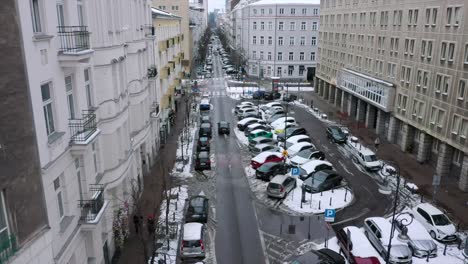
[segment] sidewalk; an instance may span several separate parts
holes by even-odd
[[[419,193],[423,195],[425,201],[432,202],[432,196],[434,191],[432,185],[432,177],[435,172],[435,164],[420,164],[414,155],[401,151],[400,147],[387,141],[384,137],[380,137],[381,144],[377,152],[378,157],[384,160],[390,160],[396,162],[400,167],[402,176],[409,182],[416,184],[419,189]],[[436,195],[436,204],[442,207],[451,215],[453,220],[460,224],[461,229],[465,230],[468,229],[468,195],[457,188],[457,179],[453,177],[448,177],[442,180],[442,184],[439,188]],[[314,92],[303,92],[304,103],[310,105],[311,100],[313,100],[313,105],[323,112],[327,114],[329,119],[339,121],[336,113],[340,110],[326,101]],[[356,121],[350,120],[341,122],[350,129],[352,134],[356,136],[365,144],[373,147],[376,135],[372,130],[366,128],[358,127]]]
[[[181,132],[184,126],[183,122],[186,106],[183,100],[179,100],[175,121],[175,125],[171,128],[171,132],[167,139],[164,148],[160,148],[152,167],[149,173],[143,177],[144,186],[140,202],[142,207],[142,215],[146,220],[146,217],[154,212],[154,209],[160,206],[162,199],[162,193],[163,185],[162,175],[169,173],[172,168],[176,158],[177,144],[178,136]],[[135,234],[134,225],[130,218],[129,217],[130,236],[126,241],[119,255],[116,254],[112,260],[112,263],[145,263],[143,252],[143,246]]]

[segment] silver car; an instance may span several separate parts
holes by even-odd
[[[272,178],[267,187],[267,194],[269,197],[278,198],[285,198],[287,194],[291,191],[296,188],[296,179],[290,176],[284,175],[278,175],[273,178]]]
[[[265,144],[259,144],[255,145],[255,146],[251,151],[252,156],[257,156],[259,153],[267,151],[275,152],[279,152],[281,151],[279,147],[271,144],[265,143],[267,144],[263,143]]]
[[[183,233],[181,246],[180,253],[182,259],[193,258],[205,258],[204,233],[205,228],[204,225],[200,223],[193,222],[184,224],[183,229]]]
[[[366,218],[364,222],[364,232],[366,236],[382,257],[386,259],[388,244],[390,239],[391,227],[391,223],[384,218],[380,217],[372,217],[370,218]],[[390,251],[389,258],[390,263],[395,264],[408,264],[412,263],[412,254],[410,250],[407,245],[399,241],[397,237],[399,233],[398,230],[395,230],[395,235],[392,241],[392,246]]]

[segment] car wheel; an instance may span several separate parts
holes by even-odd
[[[412,246],[408,246],[409,249],[411,253],[411,256],[414,256],[414,250]]]
[[[436,235],[434,231],[430,231],[430,235],[433,239],[437,239]]]

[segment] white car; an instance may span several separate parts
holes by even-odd
[[[324,160],[325,158],[325,154],[321,151],[313,149],[307,149],[297,153],[295,156],[290,159],[290,165],[295,166],[300,166],[310,161],[315,159],[320,160]]]
[[[288,148],[287,147],[288,156],[291,157],[295,156],[297,153],[303,150],[308,149],[314,149],[315,147],[314,145],[308,142],[301,142],[293,145]]]
[[[444,241],[453,241],[458,238],[456,234],[456,228],[447,216],[441,211],[435,207],[428,203],[421,203],[412,209],[413,214],[416,220],[420,222],[431,236],[433,238],[437,240]]]
[[[300,167],[300,172],[299,179],[304,180],[311,176],[312,176],[312,174],[318,171],[327,169],[328,170],[333,170],[333,166],[330,162],[322,160],[310,160],[310,161],[304,164]]]
[[[295,118],[290,116],[286,117],[281,117],[276,120],[270,124],[272,128],[274,128],[281,125],[285,123],[296,123]]]
[[[275,102],[272,102],[268,103],[264,105],[260,108],[262,108],[262,110],[266,111],[270,109],[271,107],[280,106],[281,108],[282,104],[281,103]]]
[[[285,122],[287,123],[282,123],[272,128],[275,130],[273,131],[275,134],[279,134],[283,133],[286,128],[295,127],[298,125],[294,122]]]
[[[307,135],[296,135],[291,137],[286,140],[286,149],[290,147],[295,144],[302,142],[307,142],[311,143],[311,140],[309,136]]]
[[[354,160],[367,170],[370,171],[379,171],[382,167],[382,161],[379,160],[373,151],[365,147],[365,146],[358,142],[358,139],[355,137],[350,137],[347,141],[347,145],[350,147],[352,155]]]

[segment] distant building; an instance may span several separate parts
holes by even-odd
[[[359,1],[325,0],[321,6],[319,41],[319,64],[316,85],[316,92],[331,103],[341,108],[341,112],[360,122],[370,129],[375,129],[376,133],[401,146],[401,150],[413,154],[418,161],[434,164],[436,175],[442,176],[443,181],[456,183],[461,190],[468,191],[468,35],[467,21],[468,6],[466,1],[460,0],[437,1],[391,0],[377,3],[376,1]]]

